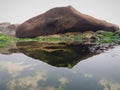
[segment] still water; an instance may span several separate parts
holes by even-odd
[[[91,44],[77,44],[69,43],[71,44],[59,43],[47,43],[27,42],[21,42],[17,43],[15,44],[17,45],[12,45],[6,48],[0,48],[0,90],[120,90],[120,46],[104,45],[103,46]]]

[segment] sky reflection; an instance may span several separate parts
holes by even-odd
[[[21,53],[15,53],[10,55],[6,55],[0,54],[0,90],[28,90],[74,90],[72,89],[78,90],[82,89],[83,90],[119,90],[120,88],[120,77],[119,79],[120,71],[118,70],[120,67],[120,59],[119,61],[120,55],[120,47],[118,46],[117,46],[113,49],[111,49],[101,54],[93,56],[85,60],[81,61],[78,63],[72,68],[58,67],[52,66],[46,63],[36,59],[34,59],[25,55]]]

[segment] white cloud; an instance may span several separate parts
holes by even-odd
[[[61,79],[60,77],[58,81],[63,85],[65,85],[69,83],[69,80],[67,78],[63,77],[61,77]]]
[[[102,80],[99,81],[99,84],[104,87],[104,90],[120,90],[120,83],[116,82],[114,83],[111,81],[102,79]]]
[[[15,86],[16,87],[26,88],[27,87],[32,90],[39,90],[40,86],[39,88],[37,81],[38,83],[39,80],[46,81],[46,73],[42,72],[38,72],[40,73],[36,73],[36,75],[32,76],[30,76],[22,78],[14,79],[9,82],[8,81],[8,86],[10,90],[15,90]],[[46,88],[46,90],[47,90],[47,89]],[[52,90],[52,89],[51,88],[51,90]]]
[[[86,78],[93,78],[93,75],[91,74],[85,73],[84,76]]]
[[[15,63],[8,61],[0,61],[1,70],[2,69],[7,70],[9,74],[10,74],[14,77],[18,75],[23,71],[26,69],[29,69],[34,67],[36,65],[33,64],[23,65],[23,62]]]

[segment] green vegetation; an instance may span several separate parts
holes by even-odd
[[[1,34],[0,35],[0,47],[7,47],[7,46],[12,44],[10,43],[14,43],[16,41],[14,37]]]
[[[6,35],[0,34],[0,47],[5,47],[12,43],[19,42],[35,41],[42,42],[78,42],[89,41],[93,40],[93,39],[99,43],[120,43],[120,36],[119,34],[115,34],[111,32],[102,31],[104,32],[100,33],[91,33],[93,34],[89,33],[82,33],[84,34],[78,33],[70,33],[62,34],[54,35],[44,36],[40,36],[36,38],[17,38],[12,36],[8,36]]]
[[[115,36],[115,34],[111,32],[106,32],[106,31],[102,34],[98,34],[97,37],[99,38],[99,42],[104,43],[113,43],[111,42],[115,43],[119,43],[120,41],[120,36],[116,34]]]

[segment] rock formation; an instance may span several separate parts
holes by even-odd
[[[15,34],[16,28],[20,25],[16,24],[11,24],[7,22],[3,23],[0,23],[0,33],[7,35],[14,36],[15,36]]]
[[[118,30],[119,28],[118,26],[111,23],[105,22],[107,21],[99,20],[97,19],[88,15],[83,14],[74,9],[73,7],[69,6],[67,7],[60,7],[54,8],[38,16],[32,18],[22,24],[17,28],[16,32],[16,36],[19,38],[33,38],[39,36],[49,35],[62,33],[71,32],[78,32],[91,31],[104,30],[114,32]]]

